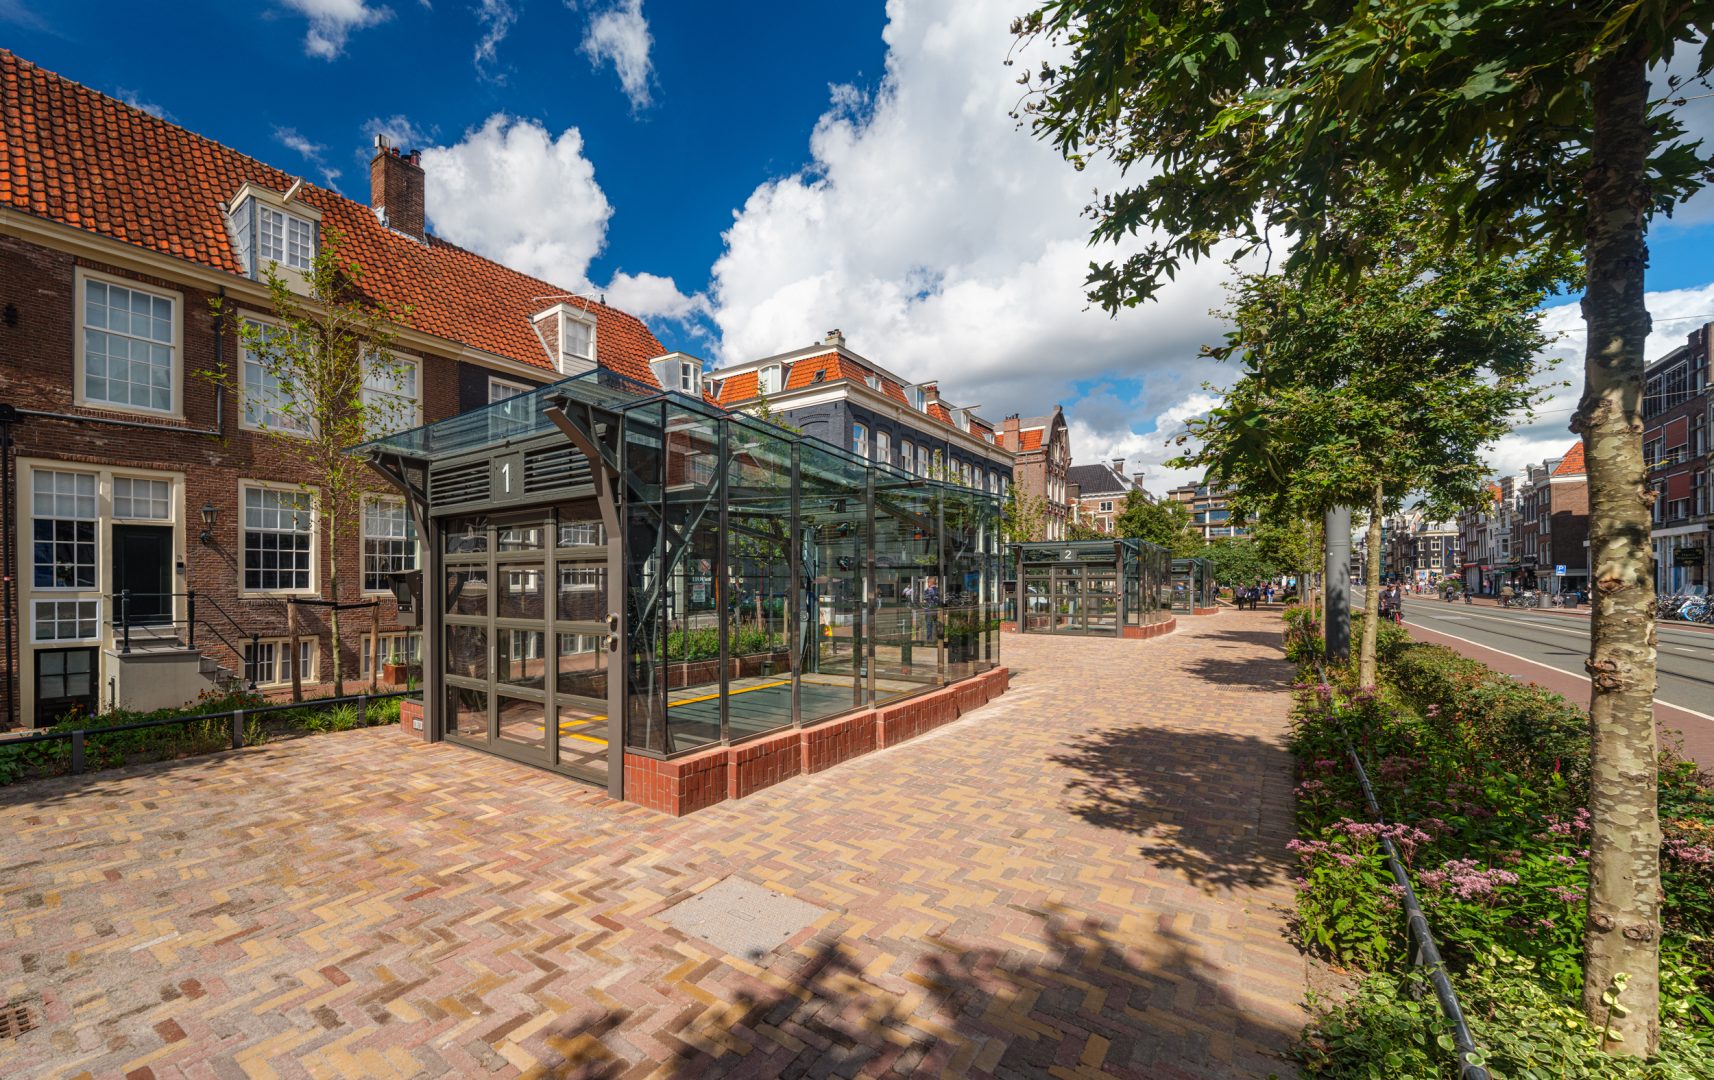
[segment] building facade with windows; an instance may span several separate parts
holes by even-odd
[[[1711,489],[1711,458],[1710,432],[1714,430],[1714,398],[1709,385],[1714,381],[1708,345],[1711,323],[1690,334],[1686,343],[1647,367],[1644,409],[1644,452],[1652,489],[1656,492],[1652,533],[1658,593],[1707,593],[1710,582],[1707,559],[1714,535],[1714,493]]]
[[[1588,517],[1589,505],[1583,442],[1579,439],[1561,456],[1528,467],[1517,486],[1517,509],[1513,516],[1513,552],[1517,560],[1511,575],[1513,585],[1552,595],[1589,587]]]
[[[415,155],[380,144],[372,161],[369,205],[345,198],[0,51],[0,84],[8,89],[0,124],[0,265],[0,401],[10,438],[3,526],[14,582],[8,597],[0,726],[47,724],[70,712],[162,703],[157,695],[222,676],[270,687],[291,680],[287,601],[331,599],[332,556],[320,498],[279,435],[298,423],[287,403],[292,392],[245,350],[238,323],[271,324],[266,272],[272,266],[296,289],[317,251],[337,232],[343,256],[362,265],[362,289],[397,310],[410,309],[388,363],[367,381],[364,399],[395,404],[393,427],[408,427],[507,399],[572,374],[601,367],[653,387],[661,345],[638,319],[481,258],[427,232],[422,171]],[[378,608],[346,615],[343,671],[366,679],[375,633],[385,661],[411,658],[418,639],[397,618],[391,574],[417,566],[415,521],[379,475],[337,551],[344,603],[378,600]],[[303,680],[323,683],[331,674],[331,642],[323,608],[299,607]],[[503,436],[507,420],[503,405],[489,420]],[[176,683],[165,672],[195,673]]]
[[[1472,595],[1493,596],[1511,579],[1506,568],[1513,564],[1513,518],[1516,502],[1514,477],[1507,476],[1489,486],[1489,500],[1483,507],[1462,509],[1457,515],[1459,567],[1463,588]]]
[[[835,329],[816,345],[707,372],[704,385],[688,382],[672,387],[685,394],[702,394],[725,409],[755,413],[763,410],[807,435],[855,453],[866,460],[1002,496],[1006,495],[1014,478],[1014,455],[1000,444],[994,426],[967,406],[957,406],[941,398],[936,382],[909,383],[887,369],[846,347],[844,335]],[[688,374],[689,364],[677,370]]]
[[[1124,458],[1115,458],[1110,461],[1092,465],[1072,465],[1068,471],[1073,522],[1109,534],[1113,533],[1116,521],[1131,491],[1139,491],[1149,499],[1140,476],[1126,475]]]
[[[1249,528],[1233,521],[1229,491],[1211,484],[1205,479],[1201,482],[1168,490],[1167,497],[1186,506],[1190,513],[1192,527],[1206,543],[1218,539],[1245,538],[1251,535]]]
[[[998,437],[999,444],[1015,456],[1014,476],[1020,492],[1041,501],[1044,518],[1042,540],[1057,540],[1066,538],[1072,515],[1071,489],[1068,477],[1072,458],[1069,429],[1061,407],[1056,405],[1052,414],[1025,419],[1015,414],[1004,418]]]

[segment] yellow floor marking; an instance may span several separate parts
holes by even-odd
[[[572,728],[586,726],[607,720],[607,715],[597,715],[580,720],[562,721],[559,726],[559,731],[563,734],[606,745],[607,740],[579,734],[570,730]],[[789,680],[784,680],[760,684],[753,686],[729,690],[728,697],[759,690],[791,685]],[[683,705],[718,699],[720,695],[716,693],[669,702],[667,707],[671,708]]]

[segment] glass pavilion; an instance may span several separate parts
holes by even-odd
[[[602,784],[622,798],[624,755],[670,757],[821,721],[955,682],[998,666],[1000,604],[999,503],[995,495],[915,476],[761,421],[598,369],[425,427],[381,438],[355,449],[405,494],[415,520],[422,554],[423,685],[427,734]]]
[[[1014,543],[1017,614],[1019,632],[1125,636],[1127,629],[1149,626],[1170,619],[1170,554],[1167,548],[1139,539]]]

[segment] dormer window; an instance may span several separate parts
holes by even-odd
[[[769,365],[761,369],[758,376],[758,389],[760,394],[771,394],[779,391],[781,379],[781,369],[779,365]]]
[[[297,185],[284,194],[245,184],[235,197],[226,216],[236,256],[244,274],[255,280],[263,280],[270,268],[282,268],[307,273],[312,269],[318,248],[320,211],[295,198]],[[302,280],[289,274],[288,281],[295,285]]]
[[[682,393],[693,396],[697,394],[700,369],[691,363],[681,361],[679,365],[679,389]]]
[[[919,411],[924,411],[926,408],[926,393],[922,387],[910,387],[910,399],[912,407]]]
[[[595,327],[593,322],[578,318],[566,318],[563,323],[564,349],[561,366],[564,372],[587,370],[595,366]]]
[[[881,381],[878,375],[871,373],[865,376],[865,381],[869,388],[877,390],[881,389]]]

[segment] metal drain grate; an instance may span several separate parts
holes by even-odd
[[[25,1000],[15,999],[0,1005],[0,1039],[16,1039],[37,1027],[35,1015]]]

